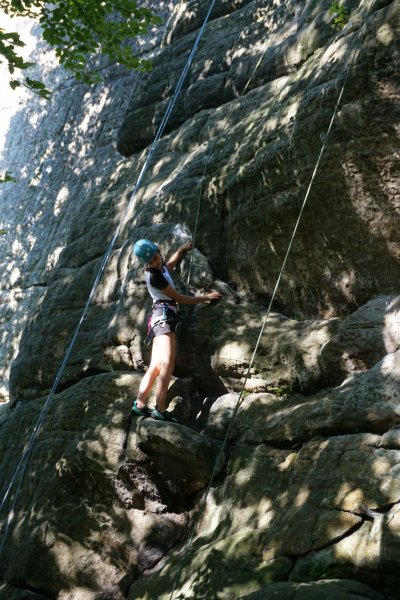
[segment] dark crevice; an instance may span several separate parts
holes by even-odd
[[[309,438],[301,441],[306,444],[307,442],[317,438],[323,441],[329,440],[335,437],[353,436],[368,435],[376,435],[381,436],[386,433],[391,427],[384,423],[380,426],[376,426],[375,428],[361,430],[358,428],[354,429],[350,428],[346,429],[343,425],[342,429],[332,429],[332,431],[327,433],[322,433],[315,432],[315,435]],[[366,447],[369,447],[377,449],[387,449],[377,445],[371,444],[366,444]],[[395,446],[394,450],[399,450],[399,448]]]
[[[290,581],[298,560],[298,558],[297,557],[282,555],[285,558],[290,558],[288,559],[292,560],[292,565],[287,576],[287,581]],[[277,556],[276,558],[278,558]]]
[[[356,509],[352,510],[348,510],[339,508],[334,509],[339,512],[343,512],[355,515],[360,517],[366,520],[373,521],[377,517],[382,515],[386,515],[393,507],[400,503],[400,499],[399,501],[393,502],[374,509],[361,505]]]
[[[354,597],[358,597],[363,599],[364,600],[366,599],[366,597],[365,593],[355,591],[351,591],[347,593]],[[378,589],[377,591],[379,591]]]
[[[309,550],[303,553],[293,555],[287,554],[288,558],[295,560],[301,557],[309,556],[313,553],[326,549],[337,544],[337,543],[350,536],[363,526],[365,521],[363,518],[361,522],[357,523],[351,527],[344,533],[330,540],[326,544],[322,544],[316,547],[313,547]]]
[[[36,588],[23,581],[22,581],[17,589],[17,600],[56,600],[55,596],[50,596],[43,590],[39,588]]]
[[[339,508],[335,508],[336,512],[341,512],[353,515],[361,518],[366,521],[373,521],[375,516],[379,515],[376,511],[372,510],[367,507],[359,507],[358,510],[353,510],[347,509],[349,510]]]
[[[348,436],[373,435],[382,435],[387,432],[387,427],[383,427],[372,430],[355,431],[350,429],[332,429],[332,431],[325,435],[317,431],[309,437],[299,439],[276,441],[271,442],[269,439],[258,439],[254,441],[248,440],[242,440],[241,436],[245,434],[248,429],[243,429],[235,434],[230,436],[230,444],[234,447],[255,447],[261,445],[277,450],[288,450],[298,452],[307,444],[318,439],[322,442],[331,440],[332,438]],[[204,429],[201,433],[205,433],[209,438],[220,442],[222,438],[207,434]],[[382,449],[382,446],[374,444],[368,444],[365,446],[377,449]],[[400,450],[397,445],[392,448],[383,448],[386,450]]]
[[[345,532],[343,534],[339,535],[331,540],[325,544],[313,549],[314,553],[316,551],[323,550],[332,546],[336,545],[337,543],[350,536],[357,531],[362,527],[365,521],[362,517],[361,519],[362,520],[351,527]]]
[[[385,445],[384,446],[378,443],[379,444],[368,444],[367,446],[373,449],[382,450],[390,450],[399,451],[400,449],[400,444],[394,444],[396,443]],[[388,431],[390,431],[389,429],[381,434],[382,435]]]
[[[278,441],[271,443],[267,440],[258,440],[253,442],[247,441],[241,442],[240,437],[241,434],[231,441],[237,446],[256,446],[261,444],[274,449],[300,451],[303,446],[312,441],[319,440],[322,442],[331,440],[332,438],[348,436],[373,435],[381,435],[387,431],[387,428],[383,431],[367,431],[369,430],[361,431],[352,431],[338,430],[334,429],[331,433],[323,435],[317,432],[308,438],[304,438],[297,440],[288,441],[282,440],[282,442]],[[368,444],[368,447],[379,449],[383,447]],[[394,447],[393,450],[399,450],[399,447]],[[384,448],[385,450],[390,448]]]
[[[131,431],[132,419],[132,412],[130,411],[128,420],[127,421],[127,426],[125,430],[125,437],[122,448],[121,462],[125,463],[126,456],[126,452],[128,445],[129,436]]]
[[[48,284],[47,282],[40,282],[36,283],[33,283],[29,285],[25,286],[22,286],[22,289],[25,290],[32,288],[39,287],[47,288]]]
[[[74,266],[65,265],[63,264],[58,267],[58,269],[70,269],[77,270],[82,268],[88,265],[94,261],[104,258],[104,256],[108,248],[108,246],[101,252],[96,253],[89,257],[83,262]],[[86,232],[74,239],[72,242],[73,243],[77,242],[80,238],[84,238],[87,234]],[[121,250],[121,247],[115,245],[112,250],[112,252]]]
[[[114,374],[118,375],[119,371],[113,370],[105,370],[93,368],[89,368],[83,373],[81,373],[79,379],[75,380],[76,381],[65,382],[65,384],[61,382],[58,388],[58,394],[65,391],[70,388],[76,385],[89,378],[105,374]],[[125,373],[129,370],[120,371],[121,373]]]
[[[262,441],[258,440],[253,442],[249,441],[242,441],[236,437],[235,440],[231,440],[232,445],[235,447],[256,447],[262,445],[269,449],[276,450],[287,450],[295,452],[299,452],[308,441],[311,441],[316,438],[312,438],[303,442],[286,441],[270,443],[266,441]]]

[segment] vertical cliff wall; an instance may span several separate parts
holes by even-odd
[[[350,2],[350,21],[340,32],[331,28],[330,2],[276,2],[268,0],[220,0],[216,5],[164,136],[118,237],[35,446],[5,546],[1,569],[0,600],[26,593],[62,600],[168,599],[185,552],[184,542],[219,452],[280,267],[343,84],[344,92],[246,389],[247,396],[231,433],[178,585],[179,597],[238,599],[319,593],[322,588],[334,598],[397,598],[399,419],[399,199],[398,195],[399,1]],[[1,490],[12,477],[23,444],[27,442],[80,317],[107,246],[124,214],[134,183],[208,5],[203,0],[157,4],[165,14],[164,26],[141,45],[154,60],[154,70],[142,77],[100,64],[106,83],[88,89],[74,83],[57,68],[46,67],[55,94],[50,105],[30,98],[12,117],[3,152],[4,165],[21,181],[1,189],[2,216],[1,261],[3,272],[1,298],[3,396],[12,400],[0,413]],[[184,398],[174,408],[182,424],[175,425],[131,418],[129,410],[149,353],[144,344],[146,314],[149,307],[142,267],[132,258],[131,243],[142,235],[157,240],[164,252],[194,234],[198,206],[199,219],[190,284],[192,290],[216,288],[224,292],[224,301],[185,314],[174,391]],[[176,277],[183,287],[190,268],[187,260]]]
[[[135,73],[101,62],[92,66],[99,70],[104,78],[104,84],[89,88],[75,81],[70,74],[59,68],[53,52],[40,41],[40,32],[37,25],[26,20],[9,23],[20,32],[23,39],[27,41],[27,59],[37,61],[37,67],[33,73],[44,80],[53,93],[49,103],[25,91],[8,91],[8,71],[2,74],[2,139],[1,170],[11,172],[19,182],[1,186],[1,227],[6,233],[1,237],[0,256],[2,275],[1,288],[0,320],[2,327],[2,338],[0,357],[1,396],[7,400],[10,360],[18,354],[20,335],[29,318],[45,295],[49,279],[71,234],[71,229],[79,220],[80,211],[91,201],[98,204],[122,158],[115,150],[117,133],[138,79]],[[159,51],[159,46],[164,34],[175,2],[161,2],[154,8],[163,18],[163,25],[145,39],[134,41],[139,52],[152,56]],[[136,175],[132,170],[132,182]]]
[[[346,66],[353,57],[366,7],[354,5],[351,25],[335,34],[327,8],[313,3],[290,5],[218,3],[168,126],[171,133],[162,139],[117,244],[118,249],[154,223],[171,223],[170,232],[176,227],[192,234],[199,197],[201,201],[197,247],[206,254],[217,275],[261,310],[269,300],[346,72]],[[8,285],[15,306],[24,307],[15,298],[34,293],[35,304],[42,297],[50,268],[56,292],[47,294],[48,304],[40,311],[27,335],[15,392],[27,385],[34,389],[36,375],[51,380],[70,333],[78,313],[90,286],[90,278],[120,218],[154,132],[196,34],[196,28],[207,6],[191,2],[171,16],[164,48],[156,53],[153,72],[142,78],[117,77],[111,68],[107,85],[89,91],[79,87],[64,95],[64,113],[49,119],[55,133],[36,140],[37,177],[28,178],[30,186],[4,191],[14,211],[16,190],[35,199],[17,204],[23,211],[34,204],[35,222],[28,226],[22,213],[13,216],[15,227],[25,228],[11,243],[2,245],[14,283]],[[397,133],[398,111],[396,84],[396,2],[375,6],[347,80],[345,92],[277,296],[276,307],[290,317],[344,315],[377,293],[397,291],[398,263]],[[87,328],[99,348],[92,347],[85,369],[104,370],[103,353],[137,365],[142,359],[131,323],[102,313],[98,316],[114,324],[104,340],[104,326],[89,318]],[[126,266],[112,274],[103,303],[117,292],[125,280]],[[6,319],[5,353],[9,358],[17,320]],[[58,293],[74,295],[74,303],[59,304]],[[135,153],[124,162],[115,151],[114,143],[125,154]],[[54,235],[43,229],[50,214]],[[86,339],[78,352],[88,355]],[[24,308],[15,308],[13,315],[24,315]],[[61,350],[49,350],[55,339]],[[36,364],[42,355],[46,369]],[[123,348],[124,360],[114,348]],[[24,361],[34,361],[32,371]],[[27,138],[31,129],[21,128]],[[4,302],[6,316],[11,304]],[[163,241],[163,232],[153,234]],[[16,264],[23,258],[24,270]],[[59,326],[58,317],[69,326]]]

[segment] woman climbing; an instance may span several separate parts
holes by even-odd
[[[142,239],[134,244],[134,254],[143,263],[148,265],[146,272],[146,282],[148,290],[153,300],[153,305],[149,325],[153,338],[152,352],[150,365],[140,384],[138,395],[133,404],[132,410],[133,414],[139,416],[152,417],[159,420],[176,421],[166,409],[166,398],[168,387],[175,363],[176,349],[176,328],[180,321],[177,304],[195,305],[204,302],[220,299],[222,295],[219,291],[200,296],[191,296],[183,295],[176,291],[172,278],[170,274],[186,253],[192,249],[193,245],[191,241],[180,246],[170,259],[165,263],[156,244],[150,240]],[[146,404],[148,397],[156,379],[157,379],[156,394],[156,406],[154,410],[150,410]]]

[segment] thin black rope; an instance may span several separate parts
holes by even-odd
[[[225,131],[231,116],[237,108],[241,99],[245,94],[255,74],[259,68],[267,53],[270,47],[275,35],[284,19],[286,15],[285,11],[281,8],[285,5],[281,3],[272,13],[271,17],[282,9],[282,14],[271,36],[268,37],[268,43],[261,54],[246,83],[243,89],[238,96],[234,99],[224,120],[223,126],[218,134],[214,139],[210,146],[203,172],[200,182],[200,186],[197,205],[192,239],[193,245],[193,249],[191,252],[186,285],[186,295],[188,292],[193,266],[194,248],[197,235],[198,225],[205,178],[214,150],[218,141]],[[275,106],[274,102],[270,110]]]

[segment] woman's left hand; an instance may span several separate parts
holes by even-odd
[[[223,294],[219,292],[215,291],[212,291],[212,292],[208,294],[204,297],[206,301],[218,300],[222,298],[223,296]]]

